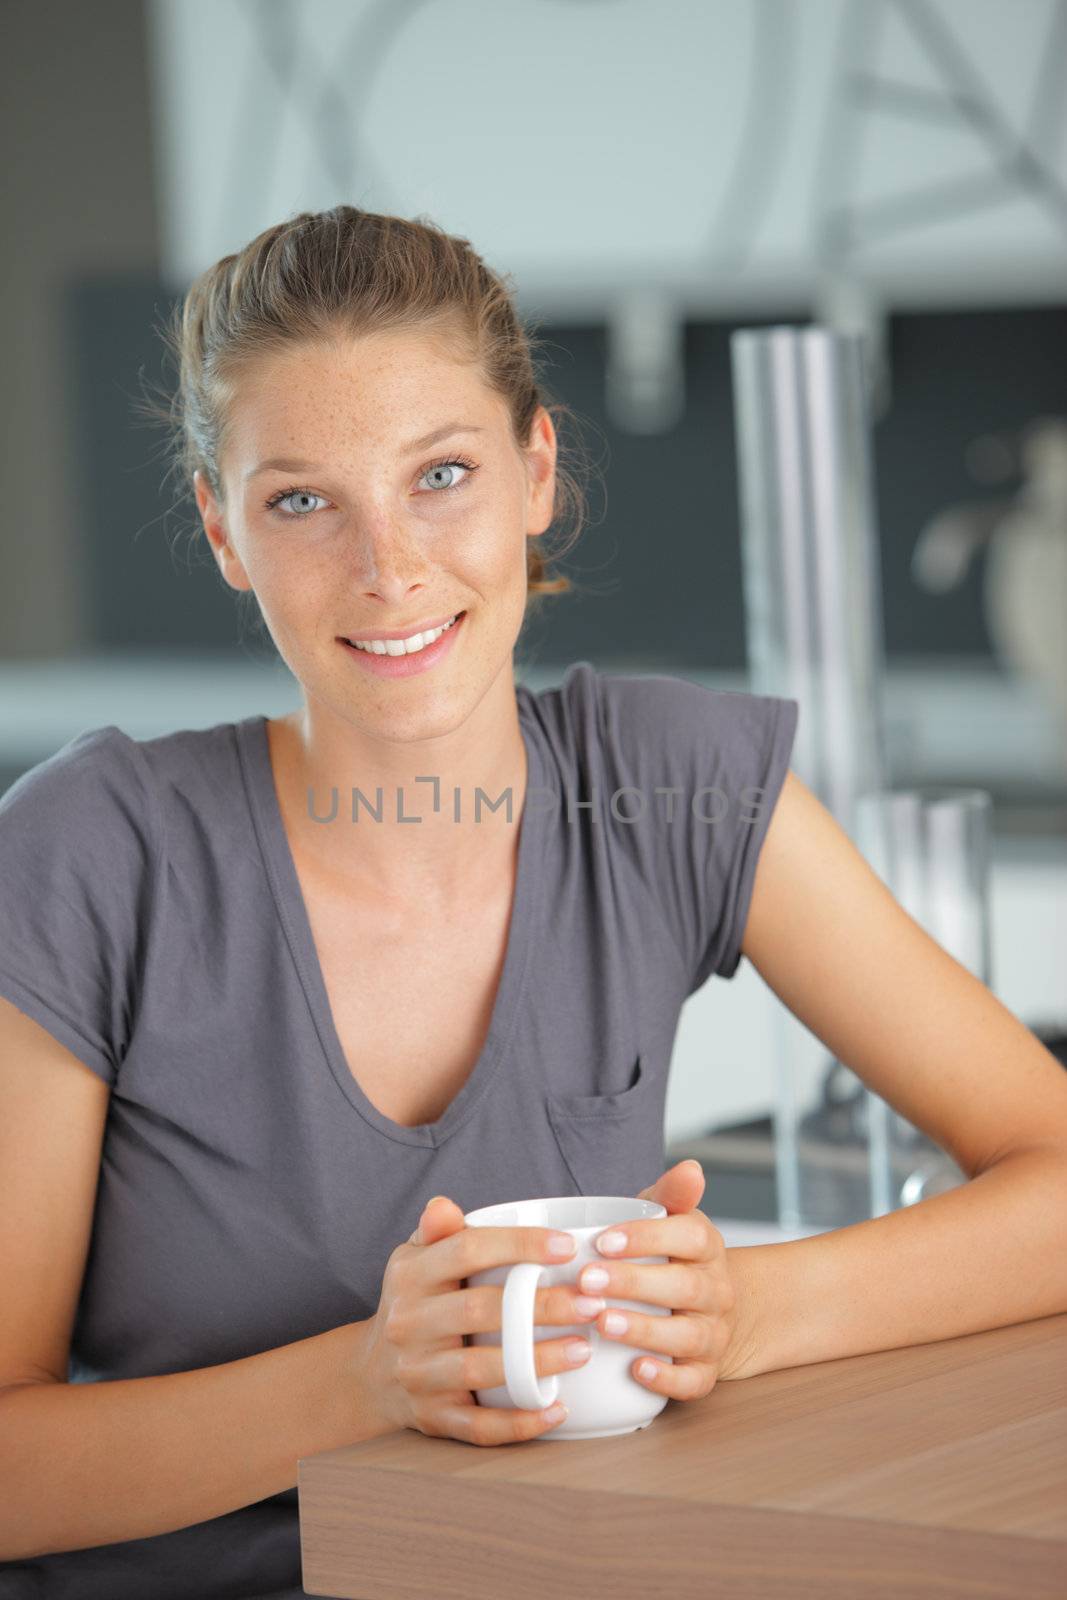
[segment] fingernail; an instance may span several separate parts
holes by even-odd
[[[613,1229],[597,1237],[596,1243],[598,1250],[605,1254],[614,1254],[624,1250],[627,1241],[625,1233]]]
[[[606,1269],[599,1266],[591,1265],[584,1268],[580,1275],[580,1284],[583,1291],[593,1292],[607,1287],[610,1280],[610,1275]]]
[[[566,1233],[553,1233],[547,1241],[547,1250],[550,1255],[561,1257],[570,1256],[575,1252],[576,1244],[574,1237]]]
[[[613,1310],[606,1313],[604,1326],[606,1332],[615,1335],[624,1334],[628,1327],[628,1319],[621,1313]]]
[[[649,1381],[657,1376],[657,1367],[651,1360],[642,1360],[638,1366],[638,1374],[644,1380]]]
[[[543,1412],[544,1420],[551,1423],[555,1423],[563,1420],[568,1413],[568,1408],[561,1402],[557,1401]]]
[[[606,1302],[603,1298],[580,1295],[575,1298],[574,1305],[578,1314],[584,1317],[595,1317],[605,1308]]]
[[[586,1340],[577,1339],[568,1342],[565,1347],[565,1355],[568,1362],[576,1365],[585,1362],[591,1354],[591,1346]]]

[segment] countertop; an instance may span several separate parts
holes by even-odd
[[[405,1429],[299,1462],[299,1496],[304,1586],[307,1594],[394,1600],[538,1600],[565,1595],[585,1600],[641,1600],[658,1593],[676,1600],[857,1600],[1062,1600],[1067,1562],[1067,1314],[945,1340],[725,1381],[700,1401],[671,1402],[645,1430],[602,1440],[536,1440],[486,1448]]]

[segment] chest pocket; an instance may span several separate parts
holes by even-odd
[[[658,1085],[639,1055],[628,1088],[602,1095],[546,1095],[547,1114],[562,1156],[581,1194],[633,1197],[656,1181],[666,1167],[663,1130],[665,1083]]]

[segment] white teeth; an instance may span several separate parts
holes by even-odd
[[[438,629],[423,633],[418,633],[405,639],[364,641],[348,640],[356,648],[379,654],[388,654],[394,656],[415,653],[432,643],[453,625],[457,619],[455,615],[450,621]]]

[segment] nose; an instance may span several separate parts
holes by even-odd
[[[390,614],[406,610],[409,597],[415,597],[424,586],[425,561],[416,541],[401,527],[383,521],[372,527],[366,525],[357,537],[354,561],[358,578],[366,598],[379,600]]]

